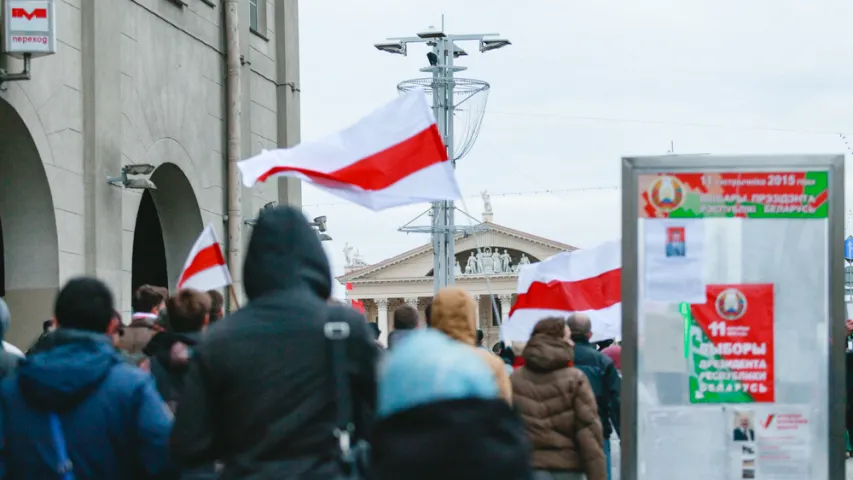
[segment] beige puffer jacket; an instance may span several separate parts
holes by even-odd
[[[438,330],[455,339],[470,346],[475,352],[483,358],[493,371],[501,395],[508,403],[512,404],[512,391],[505,365],[499,357],[490,351],[476,347],[476,305],[472,296],[462,288],[454,287],[448,287],[439,291],[434,298],[431,307],[431,327]]]

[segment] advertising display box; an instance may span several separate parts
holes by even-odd
[[[622,246],[623,370],[622,401],[622,480],[681,478],[716,480],[844,480],[846,306],[844,296],[844,155],[723,156],[697,155],[623,158]]]

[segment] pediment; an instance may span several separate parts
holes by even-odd
[[[543,260],[557,253],[575,250],[573,246],[550,240],[496,224],[487,222],[480,225],[480,231],[467,235],[458,235],[455,241],[456,258],[460,263],[460,267],[464,274],[470,255],[489,250],[493,253],[497,250],[499,256],[508,254],[511,267],[520,264],[523,255],[532,263]],[[376,281],[415,279],[431,276],[433,268],[433,250],[431,244],[426,244],[396,256],[349,273],[337,278],[342,283],[354,283]],[[514,275],[513,271],[498,273],[506,275]]]

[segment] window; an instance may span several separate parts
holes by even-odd
[[[250,29],[252,32],[262,36],[266,36],[266,0],[249,0],[250,14],[249,12]]]

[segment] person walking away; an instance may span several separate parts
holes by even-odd
[[[209,318],[209,323],[212,324],[221,319],[225,316],[224,305],[224,296],[217,290],[208,290],[207,293],[209,295],[211,303]]]
[[[391,349],[398,342],[407,335],[419,327],[419,313],[417,309],[410,305],[402,305],[395,310],[393,314],[393,320],[394,330],[388,335],[388,348]]]
[[[386,349],[385,345],[383,345],[380,339],[382,331],[381,330],[376,322],[366,322],[368,330],[376,345],[381,351]]]
[[[423,329],[410,332],[404,344],[390,350],[382,363],[376,421],[372,437],[372,464],[370,474],[372,480],[488,479],[493,480],[525,480],[531,478],[530,449],[521,420],[501,396],[491,366],[477,350],[434,329]]]
[[[476,332],[476,346],[484,350],[492,352],[488,349],[488,348],[483,345],[484,339],[484,332],[480,329],[478,328]]]
[[[609,358],[610,358],[621,379],[621,345],[615,342],[600,351]]]
[[[162,330],[158,324],[159,313],[165,306],[165,302],[168,296],[168,292],[165,288],[148,285],[141,285],[134,294],[133,303],[134,312],[129,325],[125,328],[119,344],[120,348],[131,354],[140,353],[158,330]]]
[[[263,210],[252,230],[243,268],[244,289],[250,301],[238,311],[212,325],[197,344],[186,375],[171,440],[171,449],[176,458],[189,465],[202,465],[221,459],[224,464],[223,479],[336,478],[341,475],[338,442],[334,435],[337,414],[329,350],[324,331],[327,322],[346,322],[350,331],[345,347],[355,429],[353,441],[367,439],[375,408],[377,347],[361,314],[348,306],[328,305],[332,290],[331,269],[320,241],[300,210],[283,206]]]
[[[574,362],[576,367],[585,373],[594,392],[603,431],[603,445],[607,463],[607,479],[611,480],[612,470],[610,448],[610,436],[614,428],[620,437],[620,410],[621,406],[620,393],[621,380],[612,360],[598,350],[590,342],[592,331],[590,318],[584,314],[573,314],[569,317],[568,326],[571,332],[571,338],[575,345],[575,355]]]
[[[468,346],[484,359],[493,371],[493,377],[497,384],[502,396],[510,405],[512,401],[511,386],[507,372],[501,359],[489,351],[475,347],[476,335],[475,320],[476,312],[476,305],[472,296],[462,288],[454,287],[446,287],[437,292],[431,305],[431,321],[432,327],[442,332],[448,336]]]
[[[2,349],[0,349],[0,378],[6,377],[16,369],[22,358],[14,353],[7,351],[5,342],[3,342]],[[5,301],[0,297],[0,340],[4,340],[5,334],[8,330],[11,323],[11,314]]]
[[[168,454],[168,439],[173,419],[156,390],[151,376],[124,362],[113,345],[109,335],[119,327],[113,312],[113,296],[105,284],[93,278],[74,278],[62,288],[55,301],[54,314],[58,329],[45,339],[48,345],[37,346],[35,353],[0,385],[4,424],[0,446],[0,469],[7,478],[64,478],[69,470],[75,480],[141,478],[175,478],[177,471]]]
[[[513,373],[511,380],[516,407],[520,412],[533,447],[532,462],[535,471],[534,480],[604,480],[606,476],[606,461],[603,446],[602,426],[598,414],[595,396],[584,373],[572,366],[574,353],[569,331],[563,318],[546,318],[537,323],[523,352],[526,364]]]

